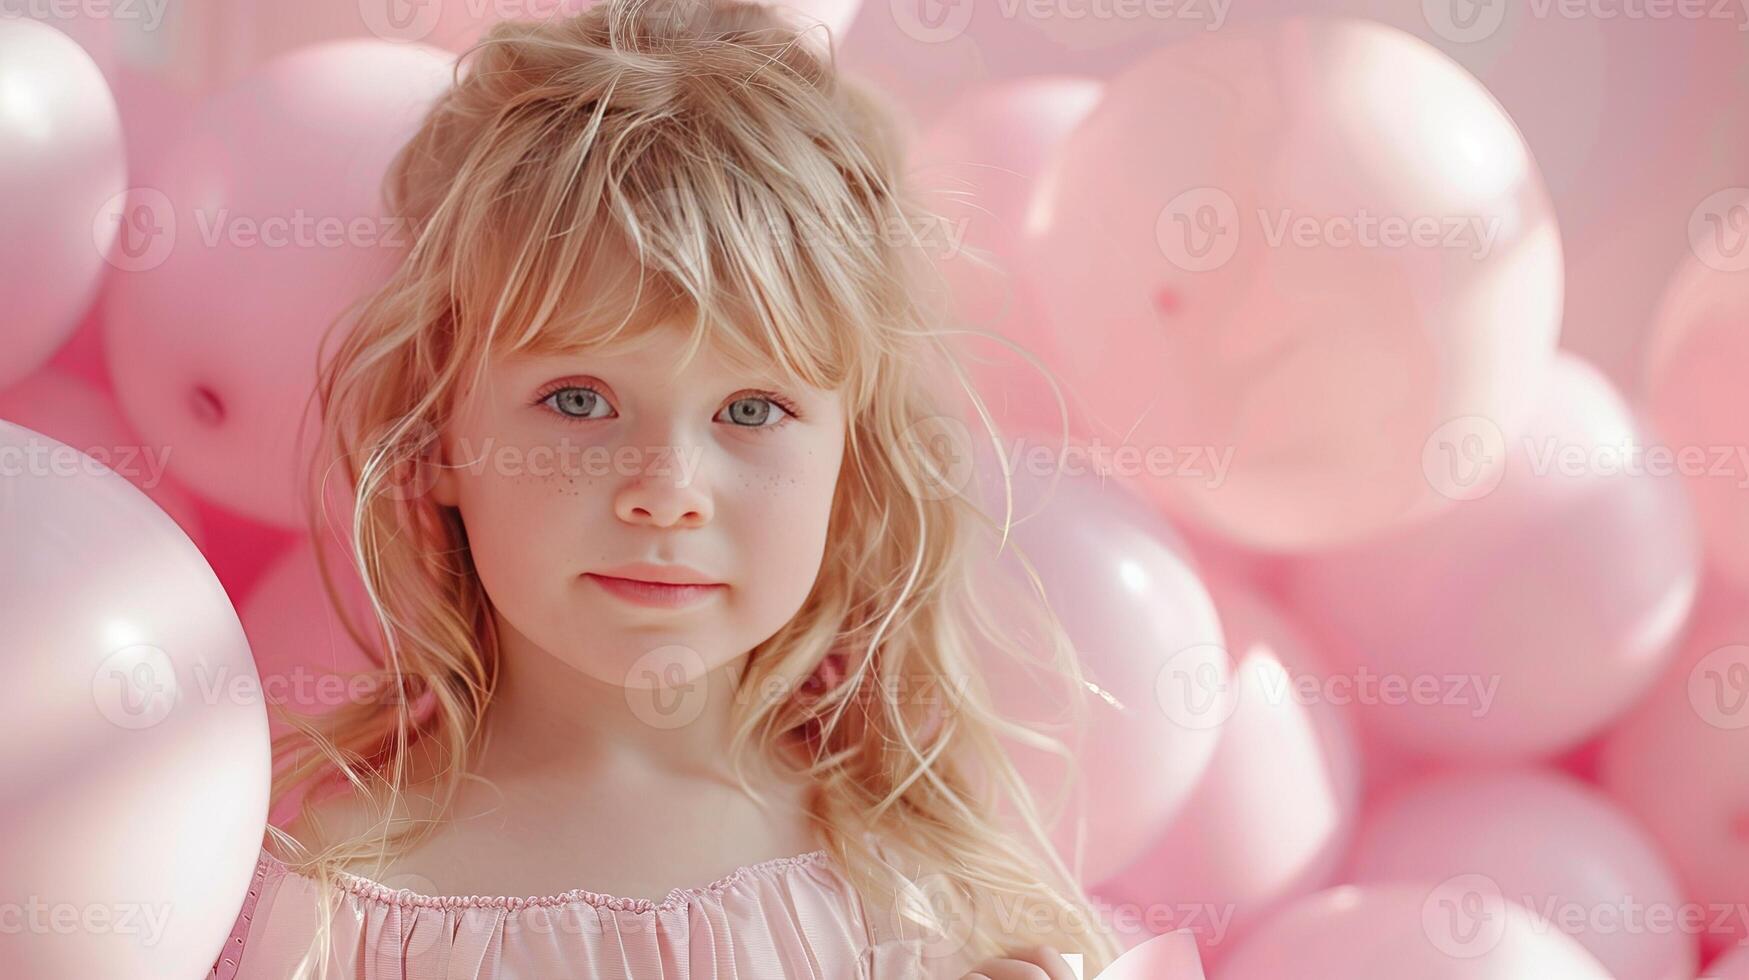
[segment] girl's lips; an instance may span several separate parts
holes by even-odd
[[[696,604],[727,587],[723,584],[698,585],[694,584],[680,585],[651,582],[587,573],[583,576],[611,595],[636,604],[662,608],[676,608]]]

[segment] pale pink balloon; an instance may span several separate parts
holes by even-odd
[[[1692,980],[1697,962],[1697,933],[1681,924],[1685,900],[1672,869],[1635,821],[1599,791],[1556,771],[1532,768],[1445,772],[1397,786],[1368,808],[1344,879],[1362,884],[1388,882],[1431,884],[1461,880],[1524,905],[1585,946],[1616,980]]]
[[[106,267],[104,260],[115,234],[99,220],[106,203],[126,190],[128,177],[119,114],[99,67],[73,40],[53,28],[30,20],[0,17],[0,159],[0,293],[6,302],[4,346],[0,351],[0,388],[37,370],[74,331],[92,303]]]
[[[1209,765],[1232,707],[1232,688],[1217,611],[1175,531],[1117,483],[1090,474],[1050,476],[1025,459],[1015,461],[1016,511],[1010,538],[1032,562],[1090,680],[1114,700],[1089,693],[1090,722],[1076,746],[1067,699],[1054,673],[1020,666],[999,652],[985,649],[979,665],[1002,716],[1071,744],[1078,785],[1070,790],[1054,839],[1072,871],[1080,847],[1079,879],[1089,884],[1103,879],[1134,860],[1184,804]],[[1059,757],[1010,741],[1010,756],[1046,811],[1056,803],[1067,773]],[[982,581],[1031,596],[1012,550],[996,556],[993,543],[975,553]],[[1002,520],[1000,479],[983,459],[977,474],[983,507],[996,522]],[[1050,654],[1036,645],[1025,653],[1036,661]]]
[[[129,429],[112,397],[95,385],[54,368],[46,368],[15,384],[0,391],[0,419],[28,428],[90,456],[134,483],[174,520],[198,548],[204,549],[205,537],[193,497],[168,478],[167,469],[173,448],[146,445]]]
[[[107,359],[119,399],[132,422],[153,443],[176,446],[173,472],[195,491],[255,519],[288,527],[303,525],[303,475],[317,429],[313,402],[318,343],[332,322],[384,280],[411,243],[412,229],[403,217],[384,214],[380,184],[388,163],[449,79],[451,57],[430,47],[354,39],[292,52],[200,109],[193,125],[139,182],[128,203],[121,264],[108,298]],[[293,445],[301,421],[306,423],[303,446]]]
[[[1554,351],[1561,311],[1561,241],[1540,175],[1517,129],[1478,81],[1425,42],[1381,25],[1354,20],[1297,20],[1207,35],[1161,49],[1109,82],[1104,100],[1065,142],[1029,213],[1036,251],[1031,270],[1059,341],[1063,373],[1083,391],[1103,435],[1141,446],[1232,452],[1232,470],[1219,485],[1160,480],[1149,491],[1173,511],[1252,546],[1296,551],[1355,540],[1439,509],[1445,501],[1430,488],[1420,465],[1427,434],[1449,418],[1482,414],[1515,426]]]
[[[968,336],[961,340],[979,390],[1004,424],[1063,431],[1058,406],[1043,372],[1056,360],[1016,248],[1035,183],[1055,147],[1097,102],[1102,88],[1096,81],[1072,76],[1049,76],[1010,82],[969,92],[949,106],[912,152],[908,177],[937,217],[920,234],[951,295],[954,327],[996,333],[1001,341]],[[1020,345],[1022,351],[1011,350],[1004,342]]]
[[[1328,885],[1347,844],[1359,806],[1360,775],[1356,741],[1344,694],[1320,685],[1325,668],[1300,632],[1256,596],[1223,583],[1213,584],[1237,693],[1237,706],[1227,723],[1212,763],[1180,815],[1141,858],[1098,890],[1145,908],[1177,912],[1161,925],[1188,929],[1207,952],[1226,947],[1280,904]]]
[[[1700,974],[1700,980],[1749,980],[1749,946],[1739,946],[1728,950],[1707,966]]]
[[[1098,974],[1098,980],[1206,980],[1195,937],[1187,930],[1177,930],[1161,935],[1155,936],[1129,949],[1105,970]]]
[[[1749,588],[1749,415],[1749,387],[1743,384],[1741,367],[1749,361],[1749,195],[1721,199],[1713,211],[1700,217],[1691,229],[1696,250],[1667,289],[1649,342],[1644,379],[1647,412],[1660,444],[1674,454],[1691,457],[1683,475],[1695,504],[1710,563],[1736,584]]]
[[[1600,373],[1579,358],[1561,355],[1530,423],[1516,435],[1486,418],[1457,419],[1429,435],[1428,480],[1461,498],[1447,514],[1367,543],[1296,560],[1287,571],[1287,594],[1304,621],[1326,634],[1335,669],[1368,681],[1362,719],[1408,749],[1445,758],[1523,758],[1564,752],[1597,733],[1645,694],[1669,661],[1697,588],[1699,549],[1682,485],[1635,460],[1645,434],[1618,393]]]
[[[1221,962],[1214,973],[1215,980],[1280,980],[1291,977],[1361,980],[1610,980],[1610,973],[1574,939],[1536,920],[1525,907],[1459,881],[1436,887],[1402,884],[1342,885],[1302,898],[1274,915]]]
[[[7,675],[0,689],[0,859],[0,879],[15,922],[0,932],[0,959],[10,977],[201,977],[216,962],[249,887],[267,817],[270,764],[262,691],[243,631],[217,579],[182,530],[131,483],[66,446],[9,422],[0,427],[0,608]]]
[[[1653,692],[1606,738],[1599,763],[1599,781],[1644,825],[1675,866],[1689,900],[1707,909],[1703,946],[1710,951],[1749,940],[1749,925],[1742,910],[1749,905],[1749,624],[1749,601],[1742,591],[1717,583],[1706,592],[1677,658]]]
[[[14,19],[21,16],[52,28],[66,35],[79,45],[97,66],[113,90],[118,68],[116,33],[112,19],[97,4],[53,3],[11,3],[0,9],[0,20]]]

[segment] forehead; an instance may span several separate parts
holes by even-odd
[[[732,376],[772,383],[793,383],[797,381],[771,359],[738,356],[731,348],[706,341],[691,349],[687,331],[678,327],[663,327],[603,342],[563,346],[550,349],[510,351],[495,357],[500,367],[509,372],[581,369],[612,371],[643,377],[676,380],[688,377],[713,377]]]

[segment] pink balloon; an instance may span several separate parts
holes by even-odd
[[[1105,970],[1098,974],[1098,980],[1206,980],[1195,937],[1185,929],[1153,937],[1129,949]]]
[[[1280,980],[1287,977],[1338,977],[1348,980],[1518,980],[1549,978],[1564,980],[1609,980],[1611,974],[1575,940],[1537,921],[1526,908],[1488,893],[1466,889],[1461,882],[1439,887],[1400,884],[1339,886],[1296,901],[1247,937],[1216,971],[1216,980]]]
[[[1338,671],[1371,673],[1362,719],[1410,749],[1446,758],[1523,758],[1565,751],[1599,731],[1647,691],[1670,657],[1697,587],[1698,546],[1680,484],[1642,471],[1630,453],[1645,440],[1628,407],[1601,374],[1578,358],[1565,354],[1556,362],[1536,415],[1522,432],[1511,436],[1487,418],[1458,419],[1430,438],[1429,478],[1464,498],[1447,514],[1367,543],[1296,561],[1286,575],[1291,606],[1328,637]]]
[[[1149,493],[1178,513],[1253,547],[1300,550],[1351,541],[1432,512],[1444,503],[1422,474],[1422,452],[1429,433],[1451,417],[1481,414],[1514,426],[1555,348],[1561,309],[1560,239],[1537,168],[1514,125],[1480,84],[1437,50],[1399,31],[1359,21],[1292,20],[1202,37],[1161,49],[1109,82],[1105,99],[1065,142],[1032,207],[1033,272],[1063,354],[1063,373],[1083,391],[1103,435],[1142,447],[1231,453],[1232,469],[1221,482],[1154,480]]]
[[[37,370],[73,332],[94,300],[115,231],[98,218],[107,202],[128,188],[120,120],[115,103],[96,63],[74,41],[53,28],[28,20],[0,17],[0,121],[0,229],[0,295],[6,298],[5,350],[0,353],[0,388],[17,381]]]
[[[1527,768],[1496,771],[1448,772],[1397,786],[1368,811],[1351,857],[1347,879],[1359,883],[1398,882],[1417,884],[1460,883],[1522,904],[1585,946],[1616,980],[1690,980],[1698,961],[1696,934],[1681,923],[1684,899],[1672,870],[1638,825],[1600,792],[1555,771]]]
[[[1140,859],[1098,890],[1148,909],[1173,910],[1167,928],[1182,927],[1194,933],[1205,952],[1223,947],[1281,903],[1327,885],[1347,844],[1359,803],[1359,759],[1346,704],[1320,689],[1321,663],[1298,631],[1253,594],[1217,583],[1215,594],[1237,691],[1235,711],[1228,720],[1211,764],[1183,811]]]
[[[949,107],[912,153],[909,176],[939,220],[921,232],[952,297],[955,326],[995,333],[1025,349],[1013,352],[1000,342],[968,337],[962,341],[980,391],[1004,424],[1063,432],[1058,406],[1043,372],[1054,359],[1050,336],[1040,320],[1035,296],[1023,275],[1017,246],[1034,186],[1053,149],[1097,102],[1102,87],[1097,82],[1068,75],[1021,80],[970,92]],[[1047,363],[1033,365],[1027,354]]]
[[[203,977],[218,957],[251,882],[267,812],[270,764],[261,688],[242,629],[216,578],[182,530],[130,482],[59,443],[8,422],[0,425],[0,622],[6,623],[6,684],[0,684],[0,865],[0,881],[14,922],[0,932],[0,959],[9,975],[25,977]]]
[[[108,364],[123,408],[148,441],[175,446],[174,473],[195,491],[257,520],[287,527],[303,526],[301,494],[316,425],[316,406],[307,403],[315,382],[318,341],[333,320],[385,279],[412,239],[405,221],[382,213],[380,182],[390,159],[449,80],[450,56],[423,46],[359,40],[328,44],[290,54],[201,109],[194,124],[130,198],[121,250],[127,261],[113,282],[106,335]],[[293,446],[300,420],[306,424],[304,445]]]
[[[1689,899],[1710,911],[1702,944],[1709,950],[1749,940],[1749,925],[1742,910],[1749,904],[1749,624],[1743,592],[1722,586],[1708,589],[1677,657],[1656,688],[1605,741],[1599,765],[1600,782],[1643,823],[1676,867]]]
[[[90,57],[113,89],[118,67],[114,26],[111,18],[98,11],[97,5],[66,3],[13,3],[0,10],[0,20],[12,19],[20,15],[58,31],[70,38]]]
[[[189,536],[198,549],[203,547],[204,533],[193,497],[169,480],[166,471],[171,451],[166,447],[146,446],[130,431],[112,397],[94,385],[52,368],[40,371],[17,384],[0,391],[0,418],[34,431],[80,451],[128,479],[148,495]]]
[[[1749,360],[1749,246],[1749,197],[1721,198],[1713,210],[1699,216],[1690,229],[1696,250],[1667,290],[1649,343],[1645,384],[1647,411],[1663,445],[1679,459],[1687,453],[1691,461],[1682,471],[1695,505],[1711,564],[1739,586],[1749,587],[1749,449],[1749,390],[1742,382],[1740,366]]]
[[[1080,819],[1085,821],[1080,880],[1098,882],[1133,861],[1184,804],[1210,764],[1233,698],[1218,615],[1174,530],[1116,483],[1092,475],[1061,475],[1052,491],[1050,475],[1024,459],[1015,463],[1016,512],[1010,540],[1026,552],[1081,660],[1086,677],[1117,701],[1115,705],[1089,693],[1090,721],[1078,747],[1073,742],[1067,702],[1054,673],[1019,668],[1010,657],[986,650],[980,666],[1001,716],[1068,742],[1076,752],[1075,787],[1054,830],[1060,851],[1073,870]],[[1067,776],[1061,759],[1029,746],[1010,744],[1011,758],[1047,812]],[[1027,591],[1013,553],[993,554],[993,545],[977,556],[985,581]],[[1000,481],[989,463],[978,471],[982,505],[995,521],[1002,520]],[[1049,651],[1031,648],[1027,655],[1043,659]]]

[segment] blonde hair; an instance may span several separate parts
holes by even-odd
[[[976,666],[980,645],[1056,673],[1082,721],[1083,675],[1024,555],[1031,594],[995,615],[971,554],[977,540],[1010,550],[1011,505],[997,522],[940,475],[941,460],[919,453],[918,427],[948,416],[931,391],[951,383],[967,396],[1000,456],[998,433],[952,347],[939,302],[943,291],[917,232],[936,219],[904,184],[904,141],[887,106],[837,72],[826,46],[762,5],[700,0],[606,0],[577,16],[498,24],[459,60],[454,82],[394,161],[384,184],[391,212],[417,229],[411,249],[385,286],[362,302],[320,372],[321,444],[308,493],[314,534],[344,541],[376,615],[369,631],[350,620],[326,557],[321,574],[350,634],[373,655],[372,695],[319,714],[281,713],[295,729],[275,742],[275,804],[305,790],[299,812],[310,819],[316,786],[335,782],[388,815],[367,833],[314,849],[271,826],[269,851],[319,884],[323,910],[310,956],[327,976],[334,875],[359,859],[405,853],[434,831],[434,821],[393,818],[415,747],[443,763],[431,787],[443,815],[456,796],[491,701],[500,656],[487,596],[471,565],[461,517],[416,489],[469,369],[481,370],[489,353],[583,351],[690,318],[690,353],[714,343],[744,364],[778,365],[795,380],[844,394],[848,430],[822,568],[796,617],[747,657],[735,703],[734,764],[805,732],[824,843],[866,901],[930,935],[964,935],[967,963],[1033,943],[1082,952],[1091,977],[1119,951],[1061,858],[1000,737],[1070,756],[1062,743],[998,717]],[[344,478],[352,509],[343,529],[330,529],[328,477]],[[842,675],[809,692],[832,653],[844,656]]]

